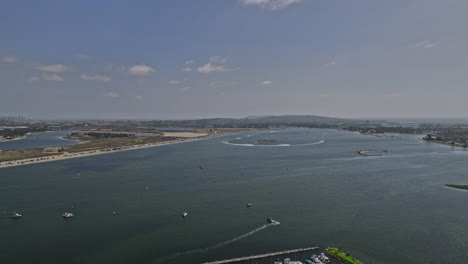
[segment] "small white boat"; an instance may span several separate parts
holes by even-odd
[[[75,214],[66,212],[61,216],[65,218],[70,218],[74,216],[74,215]]]
[[[247,203],[246,207],[251,207],[252,205],[252,203]]]
[[[187,212],[183,212],[181,216],[184,217],[188,216],[188,213]]]
[[[330,261],[328,257],[323,253],[321,253],[318,257],[319,259],[325,263],[330,263]]]
[[[18,218],[22,217],[22,215],[16,212],[13,212],[11,216],[9,217],[12,218]]]

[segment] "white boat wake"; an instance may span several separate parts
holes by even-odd
[[[158,260],[161,261],[177,257],[177,256],[189,254],[198,253],[204,252],[222,247],[235,242],[242,239],[252,235],[258,232],[271,226],[278,225],[281,223],[274,220],[271,224],[267,224],[253,230],[249,232],[234,238],[218,244],[208,247],[200,249],[191,250],[177,253],[171,256],[160,259]]]
[[[321,144],[325,142],[324,140],[320,140],[322,141],[314,142],[315,143],[297,144],[293,145],[289,144],[285,144],[267,145],[260,145],[248,144],[244,144],[232,143],[228,141],[222,141],[221,143],[229,145],[247,147],[284,147],[299,146],[303,146],[316,145]]]

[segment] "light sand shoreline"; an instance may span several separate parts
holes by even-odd
[[[417,135],[416,137],[417,139],[425,142],[428,143],[436,144],[452,148],[463,149],[463,150],[467,150],[468,149],[464,147],[459,145],[452,145],[448,143],[444,142],[436,141],[430,141],[424,140],[424,137],[427,135]]]
[[[55,155],[32,158],[0,162],[0,168],[14,167],[32,164],[57,161],[61,160],[84,157],[105,154],[118,152],[130,150],[134,150],[154,147],[174,144],[183,143],[208,139],[219,137],[231,134],[232,133],[220,133],[215,135],[201,134],[196,134],[199,136],[194,137],[195,132],[189,135],[188,134],[184,135],[187,137],[179,137],[179,139],[160,142],[149,143],[138,145],[125,146],[119,147],[115,147],[111,149],[103,149],[86,151],[75,153],[64,153]],[[167,137],[173,136],[173,134],[168,133]]]

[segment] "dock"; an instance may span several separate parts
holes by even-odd
[[[276,256],[287,254],[295,253],[313,250],[319,249],[319,247],[315,246],[317,247],[302,248],[290,250],[274,252],[258,255],[243,257],[236,258],[232,259],[220,260],[221,261],[208,262],[202,264],[219,264],[232,263],[251,260],[258,259],[266,258]]]

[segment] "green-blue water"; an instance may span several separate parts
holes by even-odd
[[[334,130],[306,129],[290,129],[272,133],[264,131],[245,133],[207,140],[12,168],[0,169],[0,260],[4,263],[194,263],[316,245],[323,246],[339,246],[368,263],[468,263],[468,192],[444,188],[445,183],[468,184],[467,168],[468,152],[419,141],[412,135],[375,137]],[[354,156],[353,150],[384,149],[390,151],[381,157]],[[229,145],[221,142],[256,145],[256,139],[271,139],[278,143],[293,146],[265,146]],[[2,212],[20,211],[24,216],[15,222]],[[72,211],[76,217],[66,220],[60,216],[65,211]],[[272,217],[282,224],[265,226],[267,217]],[[189,215],[185,220],[179,215],[186,210]],[[250,209],[244,205],[248,202],[254,203]]]

